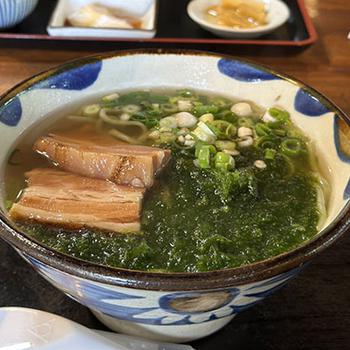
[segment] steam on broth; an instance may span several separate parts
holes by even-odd
[[[265,259],[293,249],[314,236],[325,219],[327,193],[308,139],[293,123],[288,112],[275,106],[265,110],[251,102],[232,100],[219,96],[211,96],[189,90],[175,91],[134,91],[106,96],[54,121],[49,127],[33,130],[18,141],[16,148],[9,157],[5,179],[9,214],[19,228],[41,242],[64,253],[86,260],[107,265],[132,269],[158,271],[193,272],[235,267]]]

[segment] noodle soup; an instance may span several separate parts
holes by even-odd
[[[115,267],[152,271],[199,272],[240,266],[272,257],[295,248],[315,235],[326,218],[327,186],[317,167],[314,152],[307,137],[294,125],[288,112],[277,106],[265,110],[251,102],[230,99],[188,90],[175,91],[136,91],[115,93],[80,108],[54,121],[51,126],[40,129],[39,138],[29,133],[18,141],[17,147],[10,155],[6,171],[7,201],[10,216],[20,229],[39,241],[61,252],[86,260]]]

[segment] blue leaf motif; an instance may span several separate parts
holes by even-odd
[[[80,91],[85,89],[92,85],[97,79],[101,70],[102,66],[102,61],[97,61],[99,62],[90,63],[77,67],[56,73],[44,80],[34,85],[31,89],[54,89],[75,90]]]
[[[92,309],[118,319],[152,325],[182,325],[197,324],[197,318],[199,313],[199,322],[208,322],[227,317],[244,310],[261,301],[262,299],[281,287],[300,270],[299,268],[289,271],[264,282],[258,284],[256,288],[267,287],[263,291],[259,291],[249,288],[247,294],[238,288],[233,288],[208,292],[178,292],[163,295],[157,300],[150,299],[146,296],[134,295],[125,290],[122,292],[106,287],[99,283],[94,283],[88,280],[83,279],[64,273],[49,266],[31,257],[27,256],[25,257],[45,275],[47,279],[60,288],[64,289],[67,294],[75,300]],[[218,304],[212,305],[212,309],[205,311],[180,311],[174,308],[173,301],[190,301],[194,303],[198,302],[201,297],[208,298],[212,292],[215,296],[218,292],[222,293],[226,293],[227,298],[220,299]],[[276,286],[269,287],[270,284],[277,281],[281,282]],[[244,299],[240,300],[241,295]],[[266,282],[270,283],[265,285]]]
[[[313,117],[317,117],[327,113],[329,112],[329,109],[319,101],[316,97],[312,95],[307,91],[303,89],[299,89],[299,90],[296,95],[294,103],[295,109],[299,112],[307,116]]]
[[[76,297],[80,303],[88,307],[99,311],[110,316],[119,318],[124,320],[133,321],[149,324],[161,324],[161,320],[165,317],[145,318],[138,318],[137,316],[143,313],[153,311],[159,309],[157,307],[143,308],[115,305],[117,304],[109,304],[105,302],[101,301],[97,299],[88,300],[82,297]]]
[[[104,287],[100,285],[90,283],[86,280],[78,280],[73,277],[69,275],[63,274],[58,271],[51,268],[33,257],[27,256],[31,263],[37,267],[45,271],[54,281],[66,286],[68,290],[69,289],[75,289],[79,290],[79,295],[88,300],[93,299],[107,299],[119,300],[134,299],[144,299],[144,297],[125,293],[118,292]]]
[[[343,197],[345,201],[346,200],[350,199],[350,178],[344,191]]]
[[[219,60],[218,64],[218,68],[221,73],[234,79],[239,81],[246,82],[257,82],[273,80],[277,80],[281,79],[277,76],[265,70],[256,67],[252,65],[235,60],[228,59],[224,59],[224,58]]]
[[[290,278],[288,278],[288,279],[271,288],[267,290],[261,291],[263,292],[258,292],[245,294],[246,297],[254,297],[263,299],[264,298],[270,295],[281,288],[288,282],[289,282]]]
[[[247,290],[249,291],[253,291],[256,289],[262,288],[263,287],[267,287],[274,284],[278,282],[283,282],[292,278],[296,276],[303,269],[304,265],[298,267],[281,274],[274,277],[266,281],[259,283],[255,284]]]
[[[11,126],[16,126],[19,122],[21,118],[22,114],[22,108],[21,104],[20,99],[16,96],[4,105],[0,107],[0,121],[6,125]]]
[[[340,128],[341,128],[340,124],[341,118],[340,120],[339,116],[335,115],[334,118],[333,130],[334,134],[334,141],[338,157],[344,162],[349,163],[350,163],[350,154],[344,153],[346,152],[342,149],[342,145],[340,135]],[[345,122],[344,125],[346,126]]]
[[[193,303],[200,303],[200,299],[204,297],[210,299],[211,294],[215,295],[218,292],[209,292],[205,293],[195,292],[183,293],[175,293],[167,294],[163,296],[159,299],[159,305],[161,309],[171,313],[180,314],[186,314],[190,313],[192,314],[201,313],[204,311],[193,311],[189,312],[188,310],[184,311],[178,310],[173,307],[172,303],[181,300],[184,302],[189,301]],[[239,293],[238,289],[232,288],[229,290],[221,291],[222,293],[226,293],[226,298],[223,299],[220,304],[215,305],[215,310],[229,304]]]

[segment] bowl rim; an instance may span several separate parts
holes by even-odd
[[[313,257],[321,252],[342,236],[350,228],[350,202],[349,200],[335,219],[315,236],[298,247],[294,249],[273,257],[250,264],[237,267],[203,272],[152,272],[111,267],[82,260],[57,251],[35,240],[12,225],[4,212],[0,211],[0,237],[15,248],[24,258],[34,259],[39,264],[50,267],[76,277],[115,286],[157,291],[190,291],[223,289],[261,281],[301,266]],[[48,69],[20,82],[0,96],[0,107],[22,92],[26,91],[30,86],[53,75],[72,68],[110,58],[140,55],[163,55],[202,56],[233,60],[250,65],[258,69],[272,74],[304,89],[320,100],[350,126],[350,118],[335,104],[319,92],[299,80],[270,68],[252,61],[229,55],[205,51],[174,49],[137,49],[129,50],[114,51],[82,57]]]
[[[215,24],[208,21],[199,17],[197,12],[193,8],[196,3],[200,3],[207,0],[191,0],[187,6],[187,12],[189,16],[193,21],[202,26],[213,30],[218,31],[229,34],[255,34],[271,32],[284,24],[290,17],[290,10],[288,6],[283,1],[279,0],[271,0],[270,6],[278,4],[284,11],[284,16],[280,17],[274,22],[270,22],[264,25],[257,26],[256,28],[246,28],[248,29],[240,28],[233,28],[226,26]]]

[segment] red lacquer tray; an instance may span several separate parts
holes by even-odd
[[[202,29],[188,17],[186,9],[189,0],[158,0],[157,35],[151,39],[137,39],[89,37],[53,37],[48,35],[46,29],[54,8],[55,8],[57,0],[40,0],[38,5],[33,13],[19,25],[13,28],[0,31],[0,39],[36,40],[77,41],[96,41],[119,42],[173,43],[196,44],[208,44],[235,45],[239,44],[252,45],[293,46],[300,47],[309,45],[316,41],[317,37],[316,31],[308,14],[303,0],[284,0],[290,10],[291,14],[287,23],[272,33],[257,39],[242,40],[232,39],[221,39]]]

